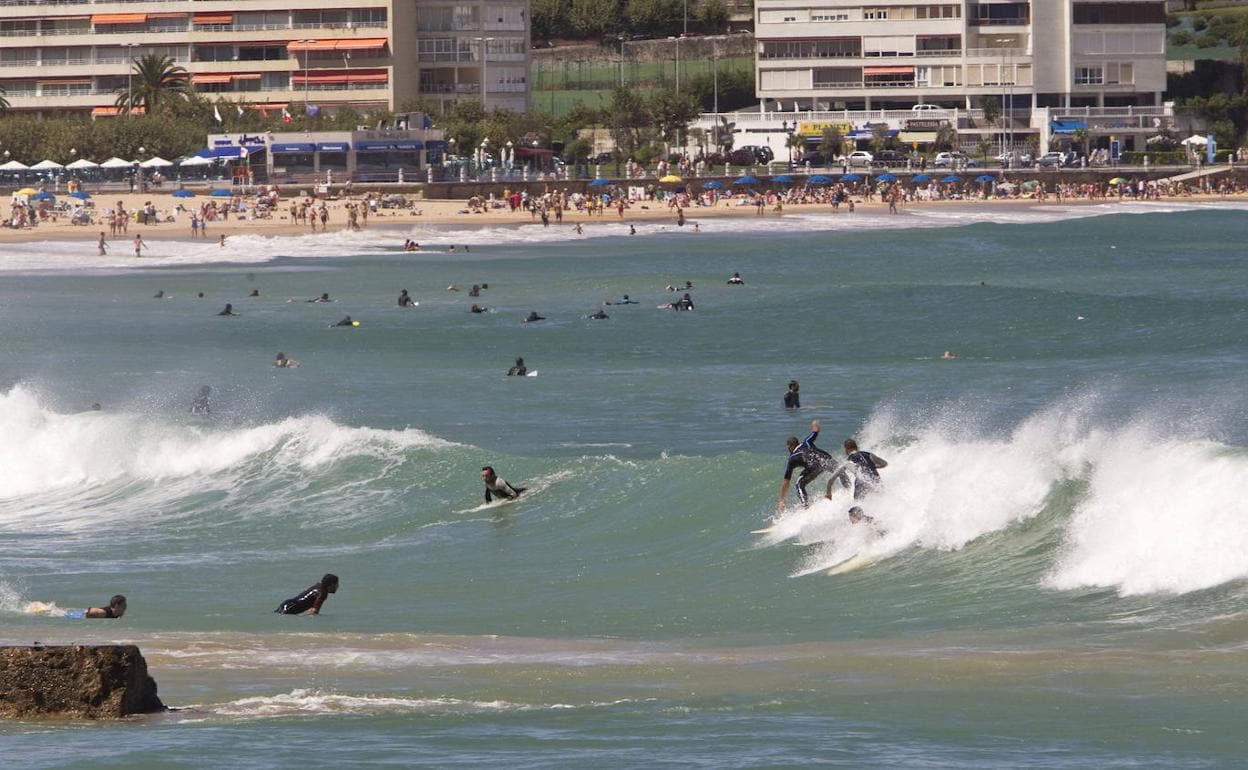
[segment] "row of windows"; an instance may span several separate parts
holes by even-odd
[[[878,8],[863,8],[863,18],[869,20],[904,20],[927,19],[952,19],[961,18],[961,6],[953,4],[943,4],[939,5],[905,6]]]
[[[961,18],[961,6],[952,4],[923,6],[903,6],[883,8],[839,9],[811,8],[775,10],[760,10],[759,21],[763,23],[802,22],[839,22],[869,20],[900,20],[953,19]]]
[[[1073,8],[1073,23],[1078,24],[1165,24],[1165,2],[1121,2],[1117,3],[1101,2],[1076,3]]]
[[[1076,66],[1074,72],[1074,85],[1110,85],[1133,84],[1134,66],[1131,62],[1109,62],[1103,64],[1087,66]]]

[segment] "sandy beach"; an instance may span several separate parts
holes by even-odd
[[[163,217],[174,214],[176,221],[141,225],[131,220],[127,234],[109,238],[112,243],[131,239],[139,232],[147,242],[191,239],[189,213],[172,211],[179,202],[196,206],[206,197],[179,201],[163,194],[99,194],[95,196],[96,225],[74,225],[65,213],[31,228],[0,228],[0,242],[16,242],[81,240],[93,248],[101,230],[107,234],[108,226],[100,213],[120,203],[128,212],[138,210],[151,200]],[[412,209],[381,209],[367,219],[367,229],[386,228],[402,232],[418,226],[463,225],[519,225],[539,223],[540,219],[526,211],[511,212],[504,208],[469,214],[466,200],[416,200]],[[207,223],[207,237],[214,240],[240,234],[276,236],[309,234],[309,227],[292,222],[288,212],[293,198],[285,197],[270,218],[240,219],[232,214],[228,220]],[[564,213],[563,222],[551,227],[614,225],[622,221],[639,223],[675,221],[675,210],[662,201],[634,201],[621,218],[615,210],[592,215],[572,210]],[[689,222],[721,217],[778,218],[794,215],[832,212],[830,204],[785,204],[779,213],[769,205],[761,216],[754,206],[736,198],[719,202],[715,207],[697,206],[684,209]],[[973,198],[911,202],[900,205],[900,213],[934,207],[985,208],[1119,203],[1118,198],[1058,198],[1051,195],[1043,202],[1028,198]],[[346,229],[346,204],[363,200],[363,195],[329,201],[328,232]],[[1248,195],[1195,195],[1160,199],[1164,202],[1222,202],[1248,199]],[[867,213],[886,213],[888,204],[878,200],[869,202],[855,195],[855,210]],[[843,205],[837,215],[853,216]],[[1126,198],[1121,205],[1136,205],[1136,201]]]

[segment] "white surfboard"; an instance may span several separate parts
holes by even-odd
[[[847,573],[874,564],[877,560],[875,557],[862,554],[856,554],[840,562],[827,570],[826,575],[838,575]]]

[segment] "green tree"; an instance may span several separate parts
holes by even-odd
[[[789,150],[789,158],[790,162],[796,161],[797,156],[795,151],[804,149],[807,143],[806,137],[796,132],[791,134],[786,138],[785,145]]]
[[[7,99],[7,91],[2,87],[0,87],[0,115],[3,115],[7,111],[10,106],[10,104]]]
[[[531,16],[531,34],[534,39],[545,40],[570,36],[573,28],[569,22],[571,14],[572,4],[571,0],[531,0],[530,12]]]
[[[977,153],[981,158],[986,166],[987,165],[988,159],[988,155],[991,151],[993,147],[993,143],[991,139],[987,137],[982,137],[976,146]]]
[[[979,98],[979,106],[983,114],[983,118],[986,123],[990,124],[995,122],[1001,114],[1000,101],[996,95],[986,95]]]
[[[688,79],[688,89],[704,111],[712,111],[718,103],[719,111],[731,111],[756,103],[754,76],[752,70],[738,67],[721,67],[717,74],[705,72],[696,75]]]
[[[1082,151],[1082,155],[1086,157],[1089,153],[1090,134],[1086,128],[1080,128],[1075,130],[1072,136],[1073,141],[1079,145]]]
[[[570,6],[567,15],[569,31],[577,37],[583,39],[601,37],[618,30],[620,25],[619,5],[617,0],[570,0]]]
[[[681,32],[683,19],[683,6],[672,0],[628,0],[625,11],[627,22],[632,30],[656,37],[670,36]]]
[[[129,112],[138,107],[143,107],[148,114],[153,114],[165,103],[179,99],[186,99],[192,91],[187,70],[175,64],[172,57],[150,54],[133,60],[128,84],[118,89],[118,95],[115,105]]]
[[[835,157],[843,153],[844,145],[844,137],[841,131],[838,127],[828,127],[823,130],[820,144],[819,145],[819,151],[825,160],[825,166],[830,166]]]
[[[722,34],[727,27],[730,17],[730,10],[725,0],[703,0],[698,7],[696,19],[699,26],[703,31],[709,34]]]
[[[650,125],[650,121],[647,106],[641,94],[634,89],[623,87],[616,87],[612,93],[611,100],[606,110],[608,123],[616,145],[627,155],[633,155],[641,143],[644,130]]]
[[[872,126],[872,137],[869,143],[873,153],[878,153],[887,148],[890,142],[889,131],[888,125],[884,124],[880,124]]]
[[[944,124],[937,130],[934,144],[936,149],[946,151],[954,149],[958,143],[958,132],[952,125]]]

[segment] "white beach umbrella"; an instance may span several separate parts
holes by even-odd
[[[198,156],[192,156],[179,162],[179,165],[185,167],[204,166],[213,164],[215,159]]]
[[[1196,145],[1203,146],[1208,144],[1207,138],[1199,135],[1193,135],[1182,141],[1181,144],[1188,146]]]
[[[174,165],[173,163],[157,156],[142,162],[139,165],[144,168],[162,168]]]
[[[59,170],[65,168],[62,164],[57,163],[51,160],[44,160],[30,167],[33,170]]]
[[[0,171],[10,171],[29,170],[28,166],[16,160],[12,160],[0,165]]]
[[[97,168],[99,164],[84,158],[72,162],[66,166],[67,169],[72,170],[80,170]]]
[[[116,168],[131,168],[134,166],[134,162],[125,160],[118,157],[113,157],[99,165],[103,168],[115,169]]]

